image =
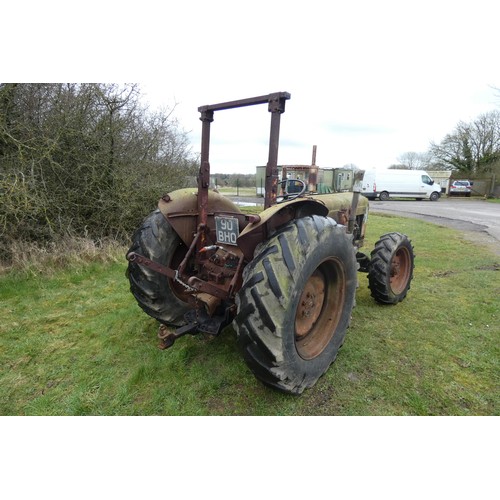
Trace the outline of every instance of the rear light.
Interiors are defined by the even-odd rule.
[[[373,192],[376,192],[376,184],[374,181],[373,186]]]

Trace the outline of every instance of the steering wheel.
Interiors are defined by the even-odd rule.
[[[277,196],[276,203],[281,203],[285,201],[289,201],[301,196],[306,192],[307,186],[303,180],[299,179],[285,179],[281,181],[280,180],[279,184],[284,192],[285,194],[281,196]],[[300,190],[296,192],[290,193],[288,192],[287,185],[291,182],[297,182],[301,184]]]

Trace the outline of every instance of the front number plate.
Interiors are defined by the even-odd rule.
[[[237,239],[239,235],[239,228],[238,219],[233,217],[227,217],[215,216],[216,231],[216,235],[217,243],[237,246]]]

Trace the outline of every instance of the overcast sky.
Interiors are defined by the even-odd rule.
[[[431,141],[439,142],[460,120],[467,121],[500,106],[500,67],[497,1],[489,0],[461,1],[320,1],[183,1],[181,5],[158,6],[152,1],[88,2],[69,13],[64,2],[20,2],[8,8],[11,19],[24,19],[21,24],[10,23],[0,36],[10,49],[6,57],[8,71],[1,81],[66,81],[137,82],[153,107],[177,105],[175,115],[188,133],[195,152],[201,148],[198,106],[282,91],[292,93],[281,122],[279,164],[310,164],[313,144],[318,146],[317,165],[330,168],[352,163],[361,168],[383,168],[395,163],[402,152],[426,152]],[[256,165],[266,164],[270,115],[264,106],[217,112],[212,127],[211,172],[253,172]]]

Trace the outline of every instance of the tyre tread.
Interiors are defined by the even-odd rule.
[[[306,388],[311,387],[323,373],[297,371],[286,358],[284,350],[285,336],[291,334],[282,328],[287,311],[286,306],[293,295],[299,293],[295,289],[301,269],[308,258],[309,252],[319,245],[329,245],[339,237],[348,250],[353,273],[350,278],[352,293],[352,308],[356,284],[356,269],[355,250],[352,244],[352,236],[345,233],[345,228],[338,226],[333,219],[313,215],[294,220],[278,231],[258,248],[255,259],[245,268],[243,275],[243,285],[236,299],[238,310],[235,323],[239,346],[242,348],[245,361],[256,377],[264,384],[288,393],[299,394]],[[249,304],[254,304],[254,310],[250,312]],[[328,366],[332,363],[337,355],[336,351]],[[258,275],[264,279],[254,279]],[[350,310],[347,324],[350,319]]]
[[[392,232],[384,235],[379,239],[371,253],[370,269],[368,274],[369,286],[372,297],[378,302],[382,304],[395,304],[402,301],[406,296],[410,288],[413,277],[414,261],[413,247],[407,236],[398,232]],[[411,267],[410,274],[407,285],[403,291],[397,295],[392,292],[389,285],[390,267],[394,253],[403,245],[409,250],[411,257]]]
[[[186,324],[183,317],[189,306],[180,300],[173,292],[168,279],[162,275],[146,267],[130,261],[126,273],[129,280],[131,291],[140,307],[149,315],[166,325],[179,326]],[[145,218],[141,226],[135,231],[128,253],[135,252],[163,265],[167,265],[180,241],[179,238],[161,212],[157,209]]]

